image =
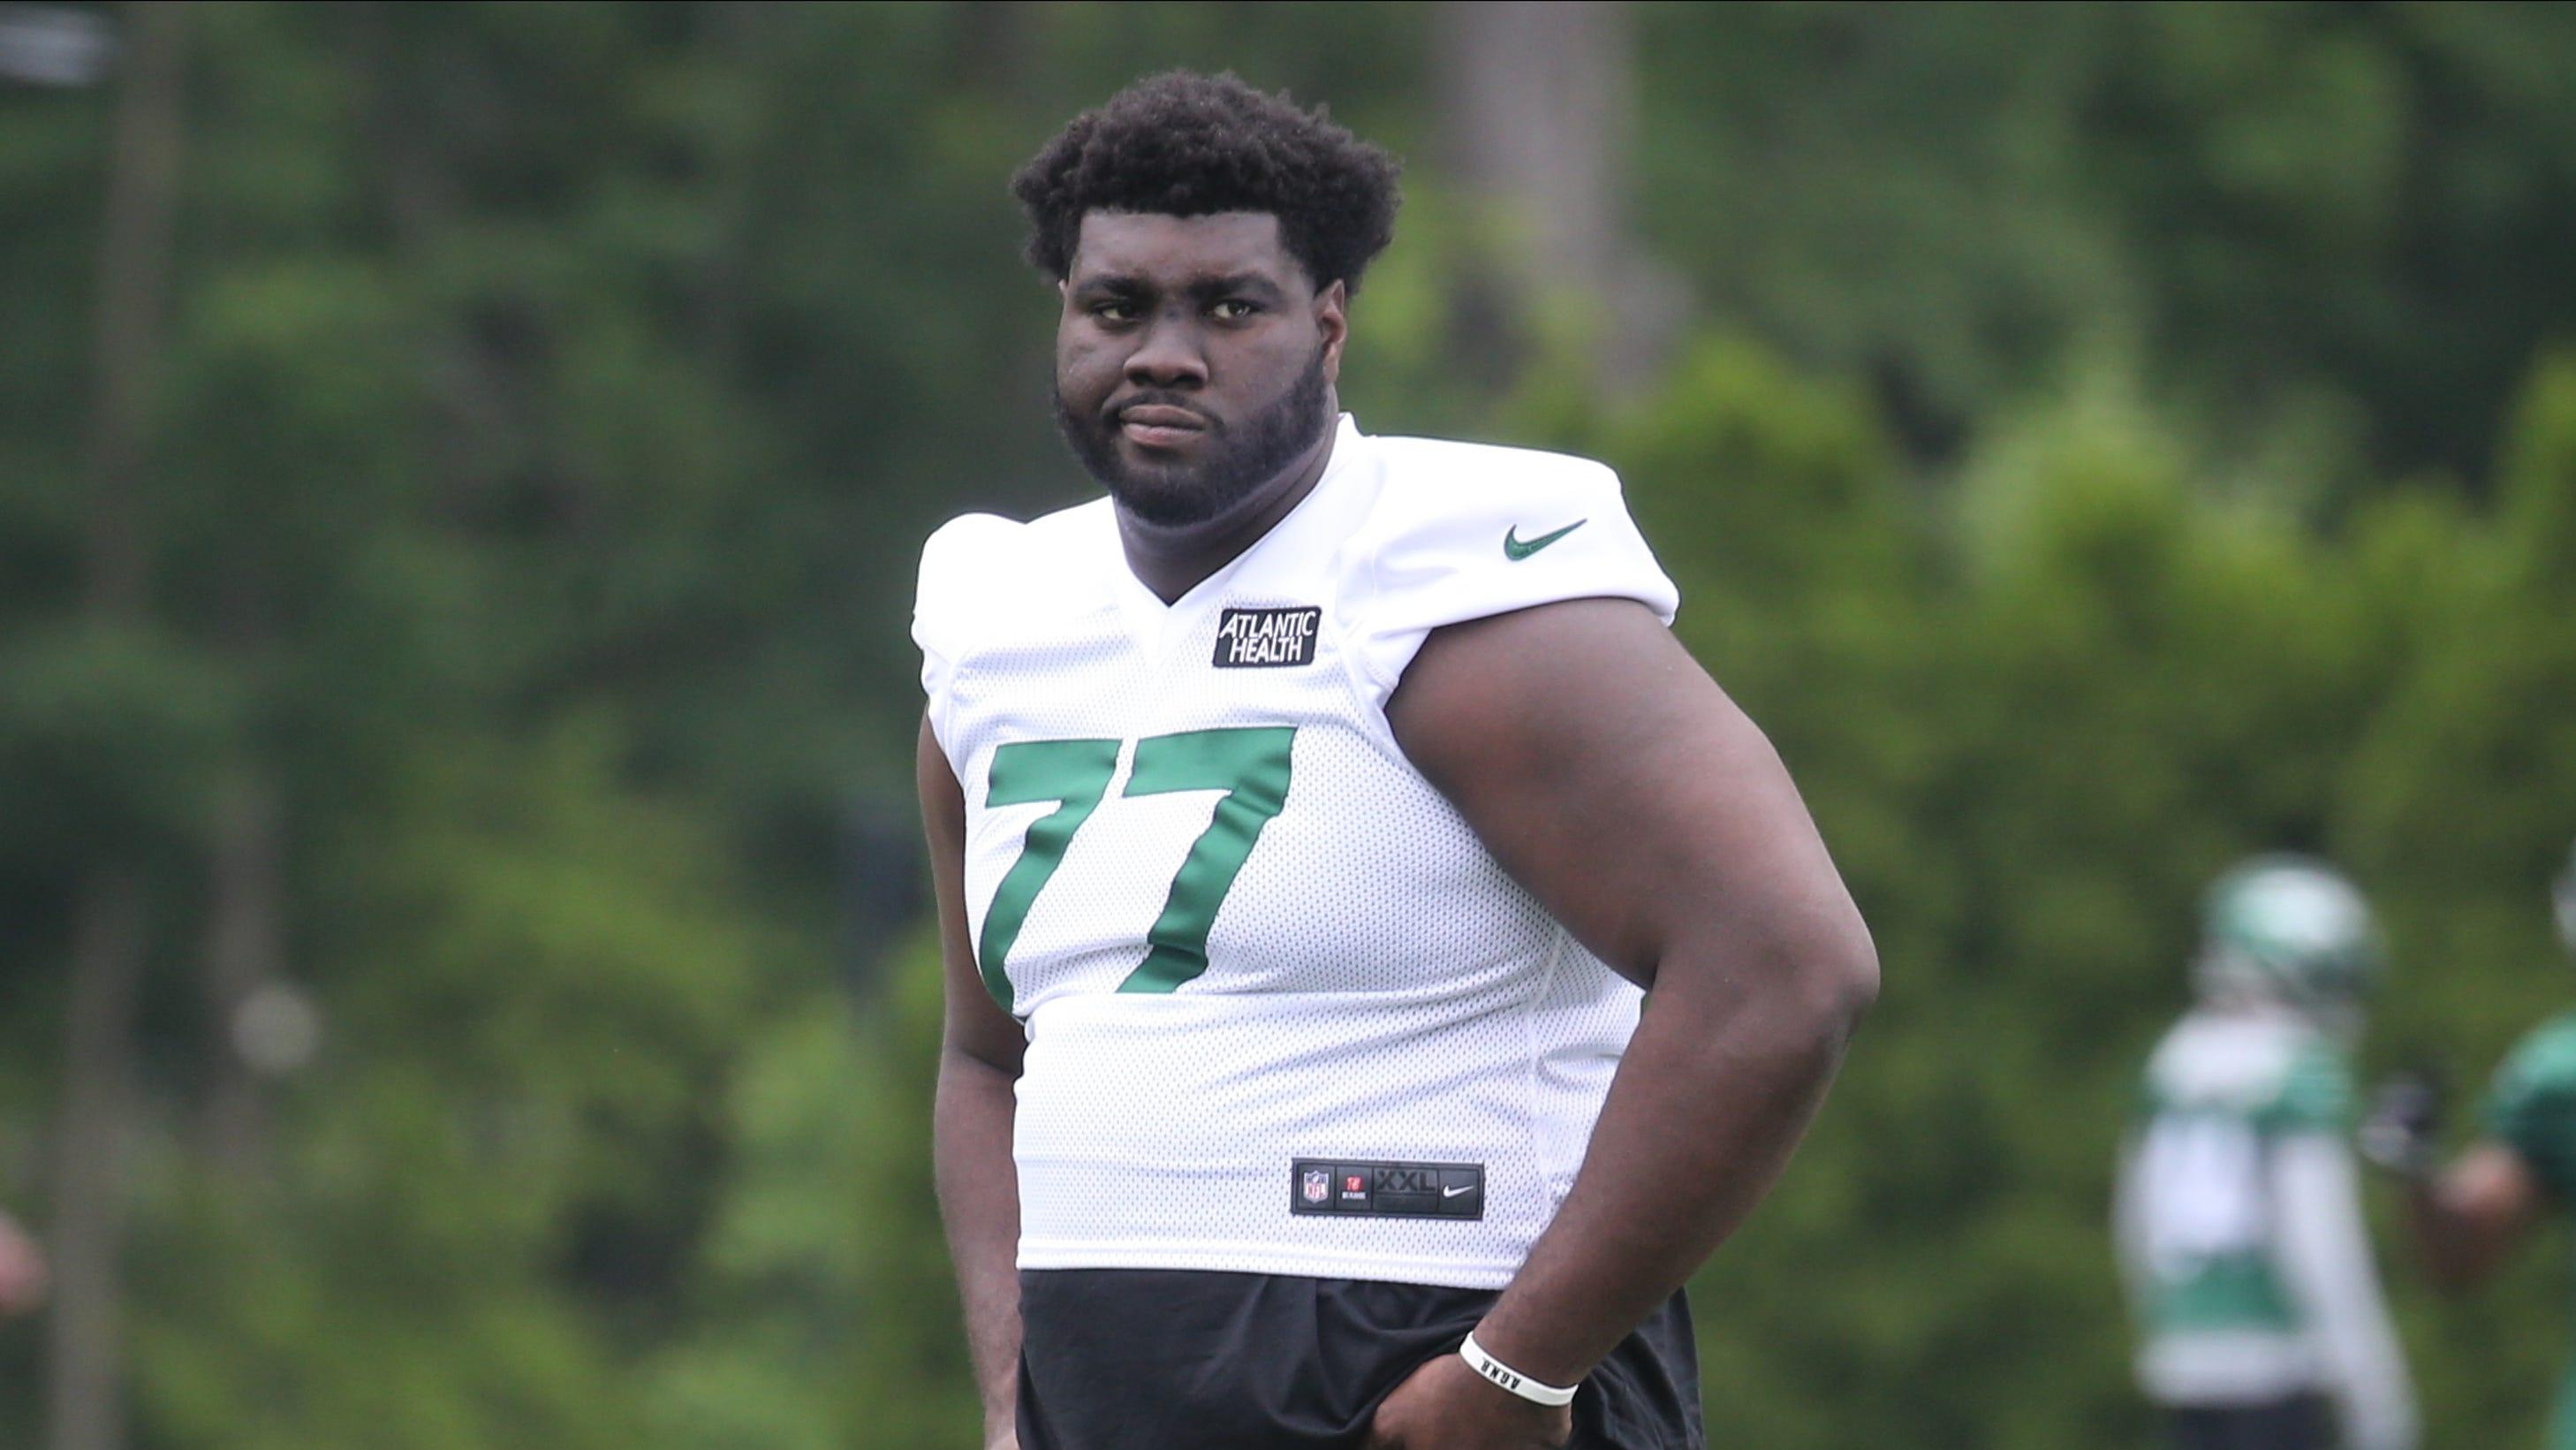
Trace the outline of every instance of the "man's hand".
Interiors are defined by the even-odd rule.
[[[2417,1240],[2435,1285],[2447,1291],[2465,1288],[2493,1273],[2545,1214],[2551,1199],[2534,1169],[2517,1148],[2491,1137],[2474,1143],[2446,1170],[2410,1180],[2407,1198]]]
[[[2359,1131],[2358,1146],[2362,1156],[2373,1164],[2407,1178],[2420,1179],[2430,1176],[2437,1163],[2446,1092],[2440,1076],[2426,1071],[2412,1070],[2395,1074],[2378,1085]]]
[[[1479,1376],[1459,1355],[1443,1354],[1420,1367],[1381,1403],[1373,1419],[1364,1450],[1560,1450],[1572,1436],[1571,1407],[1545,1407],[1511,1394]]]
[[[988,1429],[984,1444],[986,1450],[1018,1450],[1018,1444],[1015,1424],[1002,1426],[998,1429]]]

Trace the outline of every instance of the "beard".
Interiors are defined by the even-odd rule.
[[[1084,469],[1104,487],[1118,506],[1145,522],[1166,527],[1198,524],[1224,515],[1286,469],[1332,424],[1329,386],[1320,349],[1282,398],[1236,427],[1211,419],[1199,458],[1190,462],[1132,465],[1120,456],[1117,418],[1106,413],[1077,412],[1057,391],[1054,408],[1059,428]],[[1147,393],[1127,400],[1121,406],[1168,402],[1187,407],[1185,399]]]

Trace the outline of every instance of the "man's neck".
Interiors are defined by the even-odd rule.
[[[1299,458],[1276,478],[1247,497],[1240,506],[1212,519],[1185,525],[1163,525],[1140,519],[1123,508],[1115,510],[1124,552],[1130,571],[1168,606],[1257,543],[1312,493],[1327,469],[1339,429],[1336,419]]]

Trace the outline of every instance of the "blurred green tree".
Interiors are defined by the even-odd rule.
[[[154,311],[100,250],[141,29],[106,87],[0,92],[0,891],[0,1203],[57,1237],[75,960],[126,953],[132,1011],[80,1017],[130,1063],[124,1244],[126,1443],[197,1450],[962,1444],[973,1415],[924,1158],[937,998],[904,796],[917,697],[904,620],[917,541],[955,511],[1035,512],[1085,493],[1047,427],[1048,289],[1020,264],[1006,175],[1066,115],[1152,68],[1227,66],[1333,108],[1413,161],[1402,237],[1359,301],[1345,397],[1373,430],[1459,432],[1605,456],[1686,596],[1680,634],[1780,744],[1879,933],[1889,990],[1797,1171],[1698,1285],[1715,1438],[1780,1446],[2143,1444],[2102,1222],[2110,1156],[2139,1052],[2181,999],[2198,885],[2239,852],[2294,844],[2340,857],[2387,907],[2399,954],[2371,1054],[2449,1060],[2469,1079],[2566,994],[2539,893],[2576,820],[2576,366],[2547,350],[2576,344],[2576,21],[2549,6],[1647,7],[1585,38],[1588,73],[1630,77],[1621,218],[1578,239],[1687,287],[1554,288],[1503,263],[1527,223],[1458,136],[1474,14],[1414,5],[234,5],[187,11],[166,303]],[[2532,1443],[2565,1329],[2548,1256],[2464,1305],[2404,1304],[2437,1447]],[[41,1444],[43,1340],[0,1324],[0,1444]],[[137,317],[164,319],[145,368],[106,367]],[[1608,337],[1651,331],[1651,370]],[[1505,312],[1512,347],[1468,355]]]

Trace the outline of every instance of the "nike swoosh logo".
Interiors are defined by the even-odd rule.
[[[1474,1185],[1463,1185],[1442,1189],[1443,1198],[1451,1198],[1466,1193],[1474,1191]]]
[[[1518,538],[1516,525],[1508,531],[1503,546],[1508,559],[1515,562],[1525,559],[1565,537],[1588,522],[1587,518],[1527,541]]]

